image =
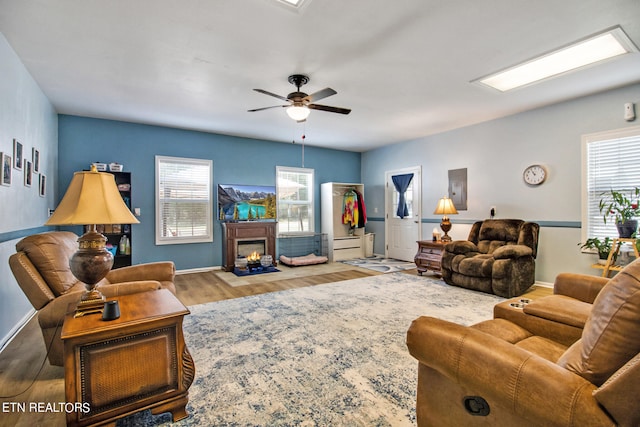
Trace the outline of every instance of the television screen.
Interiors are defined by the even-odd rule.
[[[222,221],[272,220],[276,220],[276,186],[245,185],[227,184],[218,184],[218,202],[219,214],[218,218]]]

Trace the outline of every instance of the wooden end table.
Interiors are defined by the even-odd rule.
[[[67,426],[79,426],[114,423],[118,419],[149,408],[153,414],[172,412],[173,422],[187,417],[188,390],[194,378],[196,368],[185,344],[182,327],[183,317],[190,312],[170,291],[163,289],[111,298],[119,302],[121,317],[111,321],[103,321],[101,314],[92,314],[74,318],[75,307],[70,307],[64,321],[61,336],[64,343],[65,390],[66,402],[82,404],[82,410],[67,413]]]
[[[441,241],[423,240],[421,241],[417,241],[418,245],[418,250],[414,259],[419,275],[429,270],[441,275],[441,260],[445,243]]]

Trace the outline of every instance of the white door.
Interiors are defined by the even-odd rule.
[[[408,261],[413,261],[417,250],[416,241],[421,240],[421,168],[420,166],[385,172],[385,257]],[[399,194],[395,187],[392,179],[393,175],[403,175],[406,174],[414,174],[405,194],[408,215],[403,218],[397,215],[397,211],[399,199]]]

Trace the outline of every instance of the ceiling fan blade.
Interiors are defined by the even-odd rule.
[[[265,110],[275,108],[289,107],[291,105],[279,105],[275,106],[265,107],[260,108],[247,110],[249,112],[253,112]]]
[[[265,90],[259,89],[253,89],[253,90],[263,94],[275,97],[284,101],[289,101],[288,99],[284,97],[273,93]]]
[[[312,109],[325,111],[342,114],[349,114],[351,111],[351,109],[336,107],[317,104],[308,104],[308,108]]]
[[[334,90],[330,88],[326,88],[309,95],[308,95],[302,99],[304,100],[308,100],[309,102],[313,102],[336,94],[338,93]]]

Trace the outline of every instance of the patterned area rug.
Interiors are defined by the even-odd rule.
[[[379,257],[375,257],[371,258],[360,258],[341,261],[346,264],[373,270],[384,273],[398,272],[399,271],[416,268],[416,266],[414,262],[403,261],[389,258]]]
[[[394,273],[193,306],[184,326],[186,341],[196,365],[196,378],[190,389],[188,409],[190,417],[175,424],[183,426],[414,426],[417,379],[417,362],[409,355],[405,344],[406,332],[412,320],[422,315],[434,316],[462,324],[472,324],[492,317],[492,307],[503,298],[449,286],[433,278]],[[159,425],[171,422],[168,413],[153,417],[148,411],[122,420],[117,424],[128,426]]]

